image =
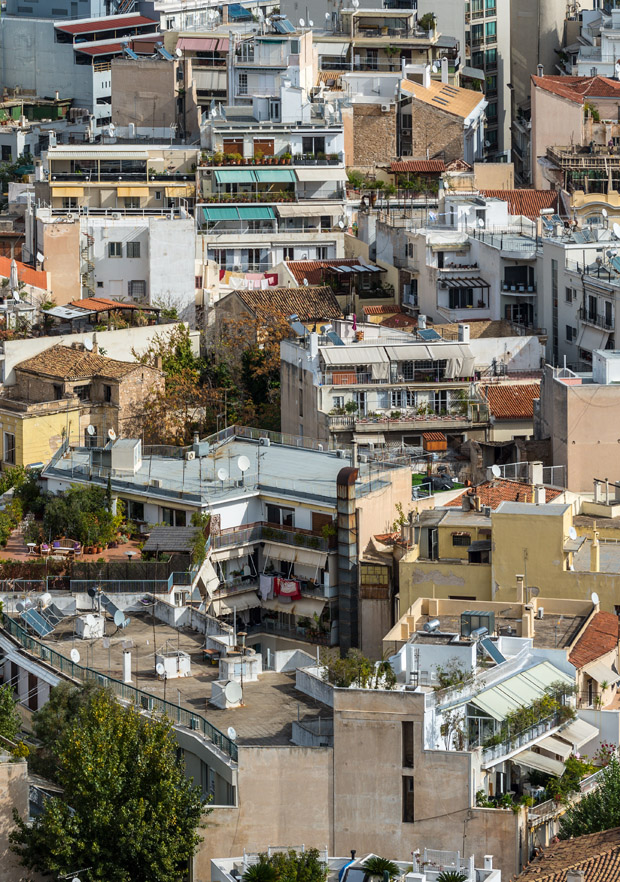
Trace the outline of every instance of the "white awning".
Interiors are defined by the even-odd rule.
[[[362,446],[372,444],[382,445],[385,444],[385,434],[375,434],[353,433],[353,441]]]
[[[213,615],[217,616],[222,615],[233,614],[234,611],[238,612],[253,608],[257,608],[261,606],[261,601],[253,590],[252,592],[241,594],[233,594],[226,597],[227,598],[213,600],[210,607],[213,611]]]
[[[350,44],[347,42],[331,42],[317,41],[314,45],[319,55],[336,56],[346,56]]]
[[[276,208],[280,218],[301,217],[339,216],[342,212],[342,205],[338,202],[326,203],[313,201],[304,203],[286,204],[277,205]]]
[[[565,763],[534,752],[530,750],[525,750],[512,758],[512,761],[520,765],[535,769],[544,773],[559,777],[565,772]]]
[[[578,345],[579,347],[588,351],[593,351],[597,349],[604,348],[605,342],[609,334],[607,331],[597,328],[588,326],[584,326],[583,331],[579,339]]]
[[[572,745],[555,736],[548,736],[538,743],[538,747],[542,748],[550,752],[559,755],[564,760],[566,760],[573,750]]]
[[[611,663],[597,660],[583,667],[583,672],[600,684],[606,681],[610,686],[620,680],[620,674],[613,667]]]
[[[339,366],[362,365],[388,363],[389,359],[383,346],[376,346],[372,347],[366,346],[350,345],[348,346],[338,346],[322,347],[320,352],[326,365]]]
[[[52,687],[57,686],[60,681],[60,678],[45,668],[43,664],[38,664],[34,661],[28,659],[17,651],[15,652],[8,652],[4,657],[0,663],[10,662],[25,671],[36,676],[40,680],[47,683]],[[41,659],[42,663],[46,659]]]
[[[295,168],[295,173],[299,182],[313,182],[340,181],[345,181],[347,178],[346,170],[342,167],[326,166],[317,166],[313,167],[303,167]]]
[[[206,558],[199,572],[198,579],[198,585],[203,588],[208,597],[212,598],[213,594],[219,587],[220,580],[210,560]]]
[[[290,603],[281,602],[279,599],[272,599],[266,600],[261,603],[262,608],[294,615],[311,617],[315,614],[320,615],[325,605],[326,600],[322,598],[316,598],[302,597]]]
[[[558,733],[559,737],[569,741],[575,750],[577,750],[584,745],[599,735],[599,731],[596,727],[579,718],[574,720],[566,727]]]
[[[211,91],[225,91],[227,87],[227,77],[226,70],[211,70],[193,66],[192,69],[192,77],[197,89]]]
[[[250,553],[252,549],[248,545],[244,546],[235,546],[231,548],[215,550],[212,551],[211,556],[212,561],[222,561],[236,559],[245,556]],[[249,543],[253,545],[257,543]]]
[[[289,562],[313,567],[324,568],[327,557],[327,552],[319,551],[311,549],[288,545],[282,545],[272,542],[266,542],[263,551],[265,556],[271,559]]]
[[[507,678],[496,685],[483,690],[471,699],[470,702],[498,721],[503,721],[513,711],[530,704],[536,699],[545,695],[546,688],[557,681],[572,685],[574,681],[549,662],[545,661]]]
[[[433,251],[439,251],[444,250],[451,251],[455,250],[460,251],[469,249],[470,245],[469,237],[466,233],[454,232],[447,232],[433,232],[428,234],[427,239],[427,243]]]
[[[145,151],[131,151],[126,149],[121,151],[98,151],[90,145],[87,148],[73,151],[51,150],[48,153],[48,161],[53,160],[128,160],[149,160],[149,154]]]

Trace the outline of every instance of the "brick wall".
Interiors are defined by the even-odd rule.
[[[390,163],[396,156],[396,106],[390,106],[390,111],[381,111],[381,104],[353,104],[353,165],[356,169],[373,172],[376,163]]]
[[[431,158],[438,157],[443,158],[446,163],[456,159],[463,159],[463,120],[436,108],[413,99],[411,103],[412,125],[412,132],[411,155],[417,158]]]

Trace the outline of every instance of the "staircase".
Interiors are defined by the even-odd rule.
[[[81,276],[82,298],[95,296],[94,275],[94,264],[92,251],[94,243],[94,237],[88,233],[84,235],[84,240],[80,250],[81,260]]]

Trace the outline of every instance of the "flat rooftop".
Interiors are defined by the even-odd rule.
[[[614,575],[620,572],[620,548],[613,539],[609,544],[602,540],[599,546],[600,572]],[[587,539],[582,544],[580,548],[573,556],[573,565],[576,572],[591,572],[591,549],[592,543],[591,539]]]
[[[295,674],[266,672],[255,682],[243,682],[244,706],[233,709],[220,709],[208,704],[212,682],[219,677],[218,669],[203,659],[204,635],[186,629],[179,631],[155,618],[148,612],[128,613],[130,624],[127,629],[117,632],[111,618],[106,615],[106,634],[110,635],[110,649],[104,648],[102,638],[85,641],[74,636],[75,616],[65,617],[44,643],[69,658],[72,648],[77,648],[81,657],[80,664],[89,666],[107,675],[122,681],[123,644],[131,640],[132,666],[132,685],[172,702],[180,702],[181,706],[201,714],[224,734],[231,725],[237,730],[237,744],[251,746],[286,745],[290,743],[293,720],[332,720],[332,709],[295,689]],[[190,655],[192,676],[162,681],[155,675],[155,646],[158,651],[182,650]]]
[[[263,447],[254,441],[233,438],[210,450],[209,455],[187,460],[181,456],[143,456],[140,468],[133,474],[128,472],[111,476],[113,487],[120,483],[127,492],[132,487],[151,496],[178,497],[183,491],[183,501],[196,505],[206,505],[212,501],[222,502],[272,489],[283,495],[294,497],[299,495],[335,504],[337,476],[341,469],[351,465],[350,458],[337,456],[334,451],[323,451],[278,444]],[[109,468],[91,467],[91,451],[85,448],[71,448],[66,455],[46,467],[43,476],[69,478],[73,480],[107,483]],[[359,463],[358,484],[370,482],[371,463]],[[381,472],[375,464],[372,468],[372,487],[381,480]],[[242,473],[240,464],[247,467]]]
[[[570,646],[586,621],[586,616],[558,615],[549,615],[545,613],[544,618],[535,620],[535,631],[533,644],[535,648],[566,648]],[[518,613],[516,607],[512,608],[507,604],[506,612],[495,615],[496,630],[497,634],[507,634],[508,627],[512,629],[512,636],[517,636],[517,632],[520,627],[521,617]],[[426,622],[435,619],[440,621],[440,630],[444,635],[446,632],[460,634],[461,623],[459,615],[445,615],[431,616],[421,615],[416,622],[416,629],[421,630]],[[471,608],[484,609],[484,602],[476,602]]]

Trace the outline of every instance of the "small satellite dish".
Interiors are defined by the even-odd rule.
[[[114,625],[118,628],[124,627],[125,622],[125,617],[124,613],[120,610],[116,610],[113,617]]]
[[[180,58],[182,57],[182,51],[178,46],[175,50],[175,55]]]
[[[601,213],[604,218],[606,218],[608,217],[608,213],[607,209],[603,208]]]
[[[330,21],[331,19],[331,13],[327,12],[325,14],[325,19],[326,21]]]
[[[599,603],[599,596],[596,592],[592,592],[591,599],[593,604],[596,605]]]
[[[158,676],[163,676],[165,672],[165,666],[160,661],[156,666],[156,672]]]
[[[341,220],[337,222],[340,229],[344,229],[345,227],[345,223]]]
[[[620,225],[616,221],[612,226],[612,230],[614,235],[617,239],[620,239]]]
[[[237,733],[234,727],[230,726],[227,731],[228,737],[232,742],[236,741],[237,737]]]
[[[19,294],[18,291],[14,291],[13,294],[13,298],[15,302],[20,302],[21,299]]]
[[[535,597],[539,597],[540,591],[539,587],[535,586],[531,586],[528,590],[529,590],[531,596]]]
[[[225,699],[232,704],[240,702],[242,697],[242,690],[240,684],[236,681],[228,681],[228,682],[224,689]]]
[[[91,338],[87,337],[86,337],[83,342],[84,344],[84,348],[89,351],[93,351],[93,343]]]
[[[97,588],[94,586],[90,586],[87,590],[88,595],[92,598],[94,598],[97,596],[98,592]]]
[[[302,18],[300,18],[299,21],[299,26],[302,28],[306,27],[305,26],[305,20]]]
[[[244,474],[250,467],[250,461],[248,457],[244,455],[240,455],[237,461],[238,469]]]
[[[124,651],[127,651],[133,648],[134,644],[133,640],[131,639],[127,639],[122,641],[122,647]]]
[[[102,641],[102,645],[103,649],[110,649],[111,643],[109,637],[103,637]]]
[[[303,280],[303,284],[306,288],[309,284],[308,279],[306,278],[304,278]]]
[[[576,529],[572,526],[570,526],[568,531],[569,537],[573,541],[577,539],[577,533]]]
[[[483,228],[485,225],[483,218],[478,218],[477,223],[477,224],[479,228]]]
[[[314,27],[314,23],[313,20],[308,20],[308,23],[309,27]]]
[[[86,430],[89,436],[93,436],[96,432],[95,427],[91,424],[89,424]]]
[[[436,63],[433,63],[432,67],[432,71],[433,73],[437,73],[438,71],[438,67]]]
[[[498,465],[494,465],[491,467],[491,471],[494,477],[497,478],[501,477],[501,470]]]
[[[74,648],[70,650],[70,658],[72,662],[77,663],[80,661],[80,654],[78,650]]]
[[[223,482],[227,479],[228,475],[228,474],[224,468],[220,468],[217,472],[217,476],[219,480]]]
[[[114,429],[109,429],[107,434],[109,439],[113,441],[116,440],[116,433]]]

